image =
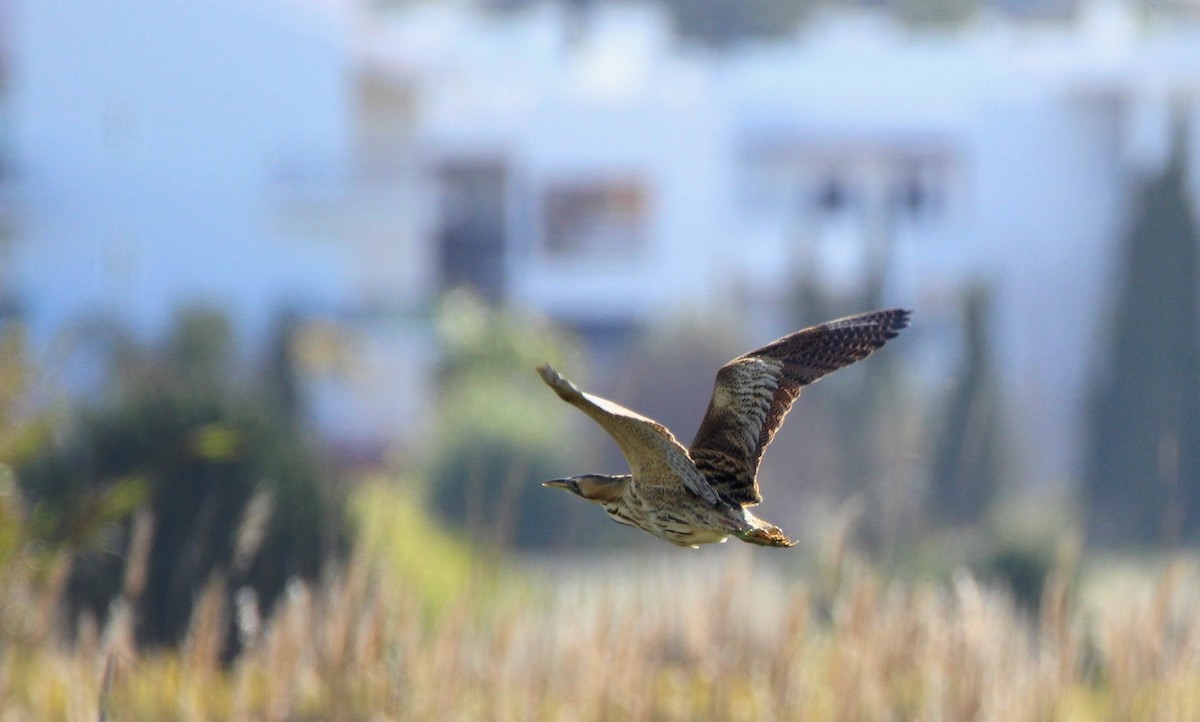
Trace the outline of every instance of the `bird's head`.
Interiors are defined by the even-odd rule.
[[[616,500],[623,494],[630,480],[630,475],[610,475],[587,474],[544,482],[543,486],[565,489],[587,500],[598,503]]]

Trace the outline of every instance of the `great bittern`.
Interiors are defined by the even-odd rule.
[[[564,400],[590,416],[616,441],[630,467],[631,474],[615,475],[588,474],[545,482],[545,486],[563,488],[601,506],[616,522],[637,527],[682,547],[723,541],[732,535],[752,544],[787,547],[795,544],[779,528],[753,515],[747,508],[762,502],[756,477],[762,455],[804,386],[831,372],[865,358],[908,325],[910,310],[890,309],[843,318],[795,332],[730,361],[719,370],[708,409],[690,448],[684,448],[666,427],[610,401],[581,391],[547,364],[537,368],[542,378]]]

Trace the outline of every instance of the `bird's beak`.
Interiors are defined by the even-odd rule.
[[[573,484],[573,480],[568,478],[566,479],[559,479],[543,482],[543,486],[548,487],[561,488],[569,490],[572,490]]]

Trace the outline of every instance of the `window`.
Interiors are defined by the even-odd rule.
[[[841,173],[831,172],[819,181],[814,191],[814,205],[823,214],[830,217],[841,215],[851,210],[857,203],[857,195],[856,184]]]
[[[584,257],[588,258],[629,256],[638,253],[645,245],[649,214],[648,192],[638,179],[564,181],[548,186],[543,195],[543,225],[545,246],[551,255],[562,257]]]
[[[946,188],[949,173],[948,164],[943,158],[935,155],[907,158],[897,163],[891,178],[890,200],[891,211],[897,218],[915,223],[933,222],[944,209]]]
[[[442,288],[469,287],[491,302],[503,297],[507,285],[503,262],[508,242],[506,231],[506,202],[509,184],[507,167],[501,162],[482,159],[446,162],[438,171],[440,198],[438,238],[438,268]]]
[[[903,136],[823,139],[797,136],[770,139],[749,138],[741,151],[738,184],[742,211],[751,222],[800,223],[821,233],[834,228],[842,235],[854,235],[857,225],[884,223],[924,239],[939,233],[953,221],[953,210],[959,204],[957,184],[958,160],[949,138]]]

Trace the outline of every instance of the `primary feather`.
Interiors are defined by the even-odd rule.
[[[690,457],[718,492],[739,505],[753,505],[761,502],[756,476],[762,455],[805,386],[836,370],[867,357],[908,325],[911,311],[892,309],[853,316],[814,326],[788,335],[730,361],[719,370],[708,409],[690,449]]]

